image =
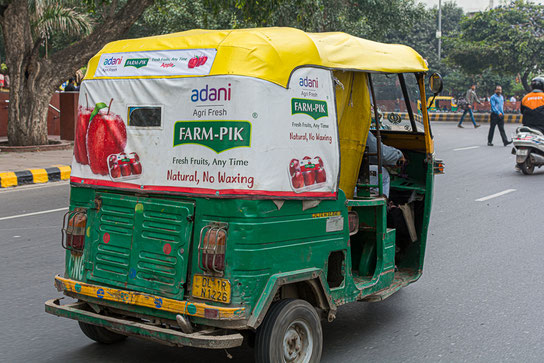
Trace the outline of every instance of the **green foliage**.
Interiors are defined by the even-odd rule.
[[[287,26],[296,27],[306,31],[344,31],[354,35],[383,41],[389,33],[408,30],[416,21],[418,14],[413,0],[266,0],[253,1],[237,0],[202,0],[186,1],[178,0],[176,1],[163,1],[147,11],[143,19],[133,31],[133,35],[152,31],[149,34],[183,30],[197,27],[216,28],[232,28],[266,26]]]
[[[214,29],[225,29],[266,26],[289,26],[312,32],[341,31],[368,39],[411,46],[427,60],[431,72],[440,72],[445,80],[444,94],[460,95],[473,83],[477,83],[479,95],[491,94],[496,84],[501,84],[506,94],[520,91],[520,84],[514,82],[516,75],[537,74],[541,69],[540,55],[544,49],[544,7],[518,0],[507,6],[479,13],[468,19],[455,1],[447,1],[442,4],[442,59],[438,60],[438,42],[436,35],[438,16],[438,7],[428,8],[413,0],[169,0],[158,0],[130,30],[128,37],[140,37],[177,32],[195,28]],[[49,50],[53,52],[64,48],[89,32],[111,9],[112,3],[118,8],[129,0],[86,0],[80,1],[28,0],[36,20],[33,22],[35,34],[47,37]]]
[[[62,4],[61,2],[50,0],[32,0],[29,9],[31,13],[31,26],[36,36],[43,38],[50,38],[52,35],[60,33],[70,36],[88,35],[91,31],[93,26],[93,22],[88,14],[80,12],[77,9],[66,6],[69,4]]]
[[[451,50],[448,57],[449,63],[457,65],[467,73],[476,74],[489,70],[496,74],[503,74],[513,77],[520,73],[527,77],[531,71],[537,73],[542,70],[542,55],[544,51],[544,6],[532,4],[522,0],[513,2],[509,5],[476,14],[474,17],[464,19],[461,24],[461,31],[458,37],[449,38],[447,42]]]
[[[128,35],[130,37],[143,37],[152,35],[165,34],[179,32],[191,29],[227,29],[252,25],[243,21],[240,11],[236,8],[224,9],[214,9],[212,5],[208,4],[202,0],[195,0],[193,1],[168,1],[158,2],[147,10],[139,21],[133,26]]]

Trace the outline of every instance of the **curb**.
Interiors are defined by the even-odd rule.
[[[25,152],[33,152],[48,151],[67,150],[73,148],[73,142],[69,142],[62,140],[58,142],[46,145],[21,146],[9,146],[4,143],[0,143],[0,152],[10,152],[14,153]]]
[[[454,113],[435,113],[429,112],[429,118],[431,122],[459,122],[462,115],[462,112]],[[522,123],[522,114],[504,114],[504,123]],[[488,123],[490,118],[490,113],[474,113],[474,117],[476,122],[481,123]],[[391,115],[396,113],[408,119],[407,112],[384,112],[382,117],[387,118]],[[421,122],[422,116],[418,114],[414,114],[415,120]],[[471,116],[465,115],[464,122],[466,121],[471,122],[470,117]]]
[[[12,172],[8,172],[0,173],[0,188],[13,187],[29,184],[37,184],[58,181],[70,179],[71,166],[59,165],[43,169],[30,169]]]
[[[461,118],[462,114],[461,112],[457,113],[429,113],[431,123],[432,122],[459,122]],[[522,123],[522,114],[504,114],[504,123]],[[474,113],[474,117],[476,122],[481,123],[488,123],[490,118],[490,113]],[[470,124],[471,120],[469,115],[465,115],[463,122],[468,121]]]

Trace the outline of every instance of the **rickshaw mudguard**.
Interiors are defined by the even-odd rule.
[[[305,281],[309,283],[318,301],[319,307],[327,311],[329,320],[332,321],[335,317],[337,308],[334,302],[327,284],[323,275],[323,271],[318,268],[309,268],[301,270],[279,273],[271,276],[257,302],[248,321],[248,326],[255,329],[261,324],[280,287],[287,285]]]
[[[241,345],[243,341],[243,336],[238,333],[224,334],[224,331],[218,329],[218,335],[202,334],[198,332],[187,334],[177,330],[160,327],[125,319],[103,315],[93,312],[85,310],[86,303],[80,302],[64,305],[60,305],[60,299],[50,299],[45,304],[45,311],[50,314],[75,320],[85,323],[103,327],[115,332],[125,335],[135,336],[163,344],[174,346],[188,346],[200,348],[217,349],[233,348]]]

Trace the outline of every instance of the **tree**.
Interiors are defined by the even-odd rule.
[[[542,69],[542,55],[544,51],[544,6],[532,4],[522,0],[518,0],[509,5],[479,13],[471,18],[466,18],[461,24],[461,33],[459,37],[447,39],[452,50],[448,57],[451,64],[459,65],[465,72],[475,74],[482,73],[487,70],[497,74],[509,75],[513,79],[517,74],[521,74],[521,81],[526,91],[530,91],[528,80],[530,73],[539,73]]]
[[[305,31],[312,32],[343,31],[352,35],[379,41],[385,39],[387,34],[393,32],[405,32],[414,24],[418,16],[416,10],[415,0],[262,0],[258,1],[240,0],[202,0],[204,4],[212,7],[216,13],[225,9],[232,9],[236,22],[235,27],[246,26],[284,26],[295,27]]]
[[[92,31],[89,29],[88,35],[51,55],[46,55],[42,51],[47,34],[56,29],[54,23],[45,21],[45,18],[34,17],[32,11],[39,0],[2,0],[0,4],[0,15],[6,58],[10,80],[10,99],[8,113],[8,141],[10,145],[42,145],[48,143],[46,118],[51,94],[60,83],[70,77],[107,43],[116,39],[128,30],[131,26],[153,2],[153,0],[129,0],[121,6],[114,0],[110,2],[103,0],[87,0],[86,4],[95,12],[102,10]],[[31,21],[35,20],[34,27]]]

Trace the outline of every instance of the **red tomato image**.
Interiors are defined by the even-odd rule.
[[[117,155],[113,154],[109,156],[108,159],[109,164],[112,165],[118,163],[118,160]]]
[[[324,165],[323,161],[322,160],[319,156],[315,156],[317,157],[314,157],[313,162],[314,164],[318,165],[322,168]]]
[[[188,68],[192,68],[191,69],[198,65],[197,62],[198,64],[198,58],[196,57],[194,57],[190,59],[188,63]]]
[[[308,159],[304,160],[303,158],[303,161],[301,163],[301,170],[302,172],[309,171],[315,171],[316,165],[315,165]]]
[[[326,181],[326,174],[324,169],[320,167],[319,166],[316,172],[316,182],[318,183],[322,183]]]
[[[300,163],[298,159],[292,159],[289,165],[289,172],[292,177],[297,171],[301,171],[300,167]]]
[[[199,58],[198,66],[203,65],[205,64],[208,58],[207,56],[203,56]]]
[[[123,176],[129,176],[131,173],[131,167],[129,163],[125,163],[121,165],[120,164],[121,174]]]
[[[113,164],[110,171],[110,174],[112,178],[119,178],[121,175],[121,170],[118,164]]]
[[[139,161],[134,161],[136,162],[131,162],[132,172],[133,174],[138,175],[142,173],[142,167]]]
[[[301,172],[300,171],[296,171],[293,176],[292,179],[292,184],[295,189],[298,189],[304,186],[304,178]]]
[[[315,171],[313,170],[307,170],[302,173],[304,178],[304,183],[306,186],[313,185],[315,182]]]
[[[134,152],[133,152],[129,154],[129,159],[132,161],[138,161],[140,160],[138,154]]]

